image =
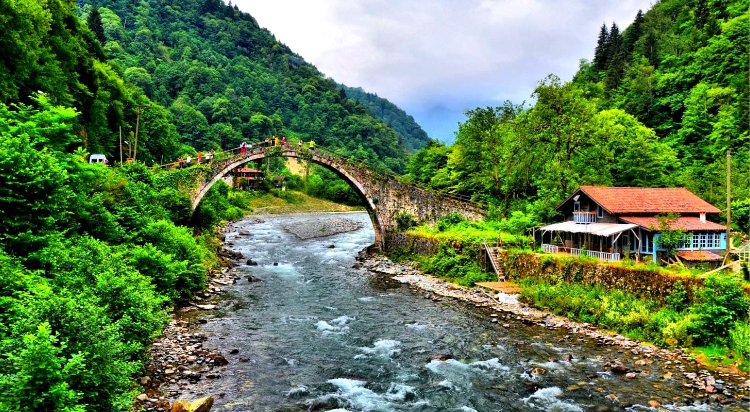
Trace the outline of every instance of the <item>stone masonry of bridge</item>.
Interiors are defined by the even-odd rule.
[[[365,165],[344,159],[320,150],[299,149],[291,146],[281,147],[258,147],[212,163],[210,172],[205,175],[191,194],[192,206],[194,210],[213,184],[228,174],[234,169],[246,163],[272,156],[291,157],[314,162],[331,170],[350,184],[363,200],[370,216],[375,230],[376,244],[382,247],[388,233],[397,230],[396,217],[403,213],[410,213],[418,223],[434,224],[439,218],[454,212],[462,213],[468,220],[481,220],[484,216],[484,210],[477,204],[442,195],[411,185],[400,182],[393,177],[370,170]]]

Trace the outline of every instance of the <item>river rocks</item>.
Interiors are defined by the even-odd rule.
[[[216,308],[218,306],[211,304],[202,305],[200,304],[193,305],[202,310],[212,310]]]
[[[287,231],[291,233],[301,240],[306,240],[314,238],[325,237],[357,230],[363,227],[362,223],[348,218],[336,218],[332,219],[312,219],[296,221],[292,224],[288,224],[281,226]]]
[[[208,358],[212,361],[214,365],[220,366],[224,366],[228,364],[229,363],[227,359],[219,352],[212,352],[208,354]]]
[[[331,244],[332,245],[328,245],[327,248],[331,249],[335,248],[335,245]]]
[[[144,402],[148,399],[148,395],[144,393],[137,395],[136,398],[137,400],[141,402]]]
[[[251,236],[251,232],[250,232],[246,230],[241,230],[237,233],[239,233],[239,235],[246,236]]]
[[[633,372],[628,372],[630,373],[626,373],[625,376],[626,379],[635,379],[637,375],[637,374]]]
[[[171,412],[209,412],[212,406],[213,406],[214,398],[209,396],[210,397],[201,398],[196,400],[190,401],[182,400],[178,400],[172,405]]]
[[[247,265],[250,266],[258,266],[258,263],[252,260],[253,259],[248,259],[246,262]]]

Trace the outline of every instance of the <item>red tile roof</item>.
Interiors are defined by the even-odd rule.
[[[703,251],[678,251],[677,255],[682,259],[688,261],[718,261],[723,259],[723,257],[713,252],[709,251],[701,250]]]
[[[622,187],[581,186],[580,190],[609,212],[613,214],[633,214],[648,213],[652,214],[665,213],[720,213],[720,210],[684,188],[656,188]]]
[[[671,227],[673,229],[680,229],[688,231],[725,231],[727,227],[709,221],[701,222],[699,217],[685,216],[680,216],[677,220]],[[619,219],[625,222],[634,224],[650,230],[653,227],[659,227],[659,222],[656,217],[646,216],[620,216]]]

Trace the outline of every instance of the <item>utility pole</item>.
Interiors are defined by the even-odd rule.
[[[136,162],[137,150],[138,135],[139,129],[139,123],[141,112],[141,106],[138,106],[137,111],[137,119],[135,132],[134,145],[133,161]]]
[[[727,163],[726,168],[726,181],[727,179],[726,187],[727,197],[726,204],[727,208],[726,237],[726,247],[725,262],[727,262],[729,258],[731,247],[730,229],[731,221],[731,151],[727,149],[726,159]]]
[[[119,130],[119,141],[120,163],[121,168],[122,166],[123,161],[123,157],[122,150],[123,150],[122,145],[122,128],[120,125]]]

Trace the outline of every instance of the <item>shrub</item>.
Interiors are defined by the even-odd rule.
[[[703,345],[720,342],[728,337],[730,330],[737,320],[747,320],[750,303],[739,279],[732,275],[712,274],[705,279],[704,286],[695,292],[698,304],[693,308],[693,312],[698,316],[697,328],[695,332]]]
[[[455,212],[448,215],[442,217],[438,220],[437,225],[437,229],[441,232],[445,231],[449,228],[458,224],[466,220],[463,215],[457,212]]]
[[[674,283],[673,289],[670,293],[665,299],[665,303],[674,310],[678,312],[684,312],[689,306],[689,302],[686,288],[681,280],[679,280]]]
[[[417,223],[413,215],[407,212],[403,212],[396,216],[397,227],[399,231],[405,231],[417,225]]]
[[[729,331],[730,345],[729,345],[733,352],[735,357],[739,360],[740,364],[745,366],[746,370],[750,359],[750,325],[746,322],[739,321],[734,323],[734,327]]]

